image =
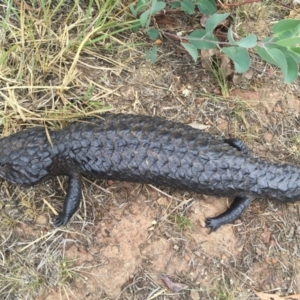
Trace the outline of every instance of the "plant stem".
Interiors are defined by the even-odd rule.
[[[256,2],[260,2],[262,0],[245,0],[247,1],[237,3],[221,4],[217,4],[218,7],[233,7],[240,6]]]

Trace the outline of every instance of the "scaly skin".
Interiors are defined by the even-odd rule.
[[[233,221],[240,216],[250,204],[252,199],[257,197],[274,199],[278,201],[287,202],[295,201],[300,199],[300,171],[299,167],[283,164],[273,164],[248,155],[248,150],[242,142],[236,139],[222,140],[183,124],[168,121],[155,117],[116,114],[109,114],[100,119],[93,119],[74,123],[60,131],[49,131],[52,146],[48,140],[43,128],[34,128],[0,139],[0,176],[4,179],[17,184],[30,186],[36,184],[50,176],[65,175],[69,177],[69,185],[62,213],[56,218],[55,225],[60,226],[66,224],[78,208],[81,196],[81,175],[104,179],[110,179],[155,184],[217,196],[233,197],[234,201],[229,209],[218,217],[207,219],[205,224],[213,231],[222,225]]]

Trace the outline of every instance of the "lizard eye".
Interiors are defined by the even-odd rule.
[[[4,163],[0,163],[0,167],[5,167],[5,164]]]

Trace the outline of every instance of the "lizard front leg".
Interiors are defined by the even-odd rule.
[[[67,224],[70,219],[74,214],[78,208],[80,203],[81,195],[81,174],[79,173],[72,173],[69,175],[67,195],[65,199],[62,213],[59,214],[56,218],[54,222],[54,225],[58,227],[59,226],[63,226]]]

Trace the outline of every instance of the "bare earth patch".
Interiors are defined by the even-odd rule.
[[[152,275],[158,285],[163,286],[161,276],[164,274],[171,278],[180,278],[184,275],[184,280],[193,284],[187,288],[199,289],[204,286],[210,290],[217,289],[218,279],[214,280],[215,274],[210,274],[209,261],[221,260],[221,265],[229,263],[239,252],[236,246],[237,241],[231,226],[225,226],[215,233],[208,235],[208,229],[203,228],[205,217],[216,215],[227,208],[225,202],[217,198],[209,198],[204,202],[194,202],[186,216],[192,221],[193,227],[184,233],[174,230],[171,225],[166,222],[157,225],[156,219],[170,204],[170,200],[163,199],[164,204],[160,205],[154,200],[149,201],[144,194],[139,194],[136,200],[132,201],[126,209],[111,208],[109,212],[110,216],[94,227],[93,246],[88,249],[77,245],[71,246],[66,252],[66,257],[76,261],[76,265],[90,266],[88,274],[84,275],[84,280],[75,281],[72,287],[72,292],[67,296],[72,299],[72,294],[85,296],[91,299],[99,299],[99,292],[104,294],[110,299],[122,298],[128,294],[127,282],[130,285],[135,285],[135,275],[142,271]],[[52,292],[45,299],[57,299],[60,293]],[[163,198],[156,199],[161,203]],[[96,261],[101,262],[95,267]],[[216,269],[220,268],[220,264]]]

